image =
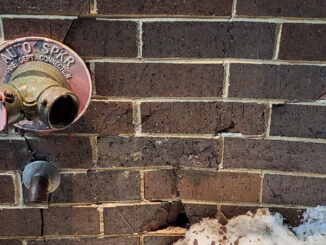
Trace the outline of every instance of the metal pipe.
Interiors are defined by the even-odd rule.
[[[26,119],[31,121],[37,119],[41,121],[52,129],[62,129],[68,127],[78,115],[79,105],[78,97],[70,90],[63,75],[56,68],[49,64],[38,61],[33,61],[20,66],[12,73],[10,80],[7,84],[0,86],[0,95],[2,95],[2,103],[7,115],[7,123],[10,124],[15,123],[25,118]]]
[[[29,191],[28,197],[30,202],[42,203],[47,202],[47,193],[51,193],[57,189],[60,183],[61,179],[60,175],[56,167],[48,162],[44,161],[36,161],[28,164],[25,168],[23,172],[23,182],[25,186]]]

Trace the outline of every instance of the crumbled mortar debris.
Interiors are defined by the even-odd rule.
[[[193,225],[186,234],[184,239],[178,241],[173,245],[230,245],[285,245],[319,245],[326,244],[326,206],[317,206],[317,207],[307,209],[303,216],[304,217],[303,222],[299,227],[294,228],[284,224],[282,216],[278,213],[271,215],[268,209],[258,209],[255,215],[249,212],[245,215],[241,215],[228,221],[226,225],[222,225],[215,219],[204,219],[199,223]]]

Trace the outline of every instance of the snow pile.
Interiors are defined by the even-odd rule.
[[[303,224],[295,228],[293,228],[294,231],[301,240],[305,241],[305,244],[326,244],[326,206],[316,206],[318,207],[307,209],[307,210],[303,215]]]
[[[304,223],[296,228],[289,227],[283,223],[283,217],[278,213],[271,215],[267,209],[259,209],[255,215],[249,212],[245,215],[238,216],[228,221],[228,223],[224,226],[218,223],[218,221],[214,219],[203,219],[199,224],[194,224],[186,234],[184,239],[173,244],[176,245],[217,245],[221,244],[244,245],[315,245],[321,245],[326,244],[326,207],[317,206],[319,207],[308,209],[304,215]]]

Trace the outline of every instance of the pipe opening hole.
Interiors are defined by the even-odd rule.
[[[63,128],[67,126],[73,122],[76,117],[78,113],[78,109],[79,107],[77,99],[73,96],[69,95],[64,95],[57,99],[53,104],[50,109],[49,116],[49,122],[51,127],[54,128],[58,129]]]

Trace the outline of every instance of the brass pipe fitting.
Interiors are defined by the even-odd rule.
[[[57,68],[51,65],[40,61],[32,61],[18,67],[12,74],[8,83],[0,86],[0,94],[2,94],[2,103],[7,112],[7,118],[8,124],[12,124],[24,119],[30,120],[31,121],[36,119],[41,121],[51,129],[62,129],[68,127],[74,120],[77,117],[79,108],[79,101],[77,96],[69,88],[64,77]]]

